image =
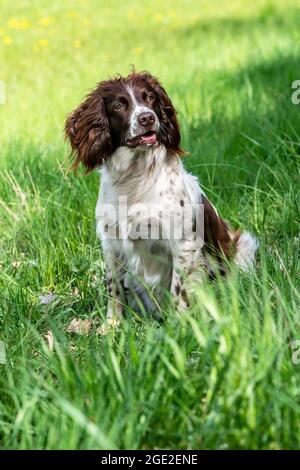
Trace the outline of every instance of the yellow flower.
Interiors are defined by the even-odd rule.
[[[75,40],[74,43],[73,42],[75,48],[80,48],[81,46],[81,41],[77,40]]]
[[[67,16],[71,17],[69,18],[74,18],[78,17],[78,12],[76,11],[69,11],[68,13],[67,11]]]
[[[155,14],[154,19],[156,20],[154,21],[161,22],[163,18],[164,17],[160,14]]]
[[[23,30],[29,29],[31,25],[31,23],[26,19],[17,20],[16,18],[12,18],[12,19],[8,21],[7,26],[12,29],[16,29]]]
[[[127,13],[127,17],[130,19],[132,19],[135,15],[133,11],[128,11]]]
[[[53,17],[44,17],[39,20],[39,23],[43,26],[47,26],[51,24],[55,21],[55,18]]]
[[[6,35],[3,39],[3,44],[5,45],[9,45],[13,42],[12,41],[11,37],[7,36]]]
[[[17,19],[13,18],[11,19],[7,22],[7,25],[9,28],[16,29],[18,28],[18,24],[19,24]]]
[[[172,10],[169,12],[169,16],[172,18],[175,18],[176,16],[176,11]]]
[[[18,29],[21,29],[26,30],[30,28],[31,24],[28,20],[24,19],[20,21],[19,22]]]
[[[47,39],[43,38],[38,40],[38,44],[40,47],[44,47],[48,46],[48,42],[49,43]]]
[[[137,55],[141,54],[143,50],[143,48],[141,47],[136,47],[132,49],[132,52]]]

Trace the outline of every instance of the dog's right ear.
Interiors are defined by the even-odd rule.
[[[110,126],[106,114],[104,100],[102,94],[102,82],[87,97],[85,101],[74,111],[68,117],[65,124],[65,135],[70,141],[72,149],[72,154],[74,158],[72,168],[75,172],[81,162],[85,168],[87,173],[102,165],[113,150]]]

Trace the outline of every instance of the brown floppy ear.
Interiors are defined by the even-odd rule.
[[[75,171],[81,162],[85,168],[87,173],[97,167],[102,165],[107,158],[113,151],[112,141],[109,123],[106,115],[105,106],[101,90],[102,86],[101,82],[95,90],[91,92],[83,103],[74,111],[68,117],[65,124],[65,135],[70,141],[74,158],[74,162],[71,168]]]
[[[181,140],[180,130],[177,118],[176,111],[173,105],[171,100],[167,94],[164,88],[161,84],[158,79],[154,77],[149,74],[148,79],[152,88],[153,88],[159,99],[160,108],[162,114],[161,121],[163,128],[163,130],[161,138],[163,142],[167,149],[171,150],[174,154],[185,154],[186,152],[180,148],[180,138]]]

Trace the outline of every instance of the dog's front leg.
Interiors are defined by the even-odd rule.
[[[188,308],[190,304],[188,299],[187,292],[183,278],[183,275],[179,274],[179,272],[176,268],[176,266],[173,266],[172,278],[171,285],[171,294],[175,300],[175,304],[179,311],[184,311]]]
[[[121,294],[124,289],[123,282],[121,278],[123,274],[119,273],[115,274],[117,273],[108,272],[107,283],[108,304],[107,305],[107,319],[111,320],[114,319],[120,321],[122,317],[123,309],[122,295]]]
[[[171,287],[171,293],[174,298],[179,310],[183,311],[190,307],[190,297],[193,290],[192,286],[202,282],[205,274],[205,267],[203,258],[201,254],[201,250],[197,248],[198,249],[180,249],[176,255],[173,254],[173,269]]]
[[[122,319],[123,315],[124,295],[124,269],[121,259],[111,257],[110,255],[105,257],[105,260],[107,272],[107,276],[106,287],[108,298],[106,319],[102,326],[99,328],[98,332],[103,335],[109,332],[113,328],[117,327]]]

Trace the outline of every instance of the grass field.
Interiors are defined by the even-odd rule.
[[[5,82],[6,102],[0,105],[1,148],[0,153],[0,335],[0,446],[5,449],[185,448],[258,449],[298,448],[300,444],[300,367],[292,359],[294,341],[300,340],[299,250],[300,107],[291,102],[291,83],[300,77],[300,4],[296,0],[216,1],[96,1],[20,0],[16,3],[2,0],[0,26],[0,81]],[[73,318],[100,320],[105,315],[106,303],[100,247],[95,233],[94,212],[99,184],[97,173],[80,178],[67,173],[69,149],[62,136],[65,117],[97,82],[115,73],[128,74],[131,63],[160,77],[177,107],[182,128],[183,147],[192,153],[184,161],[187,168],[197,176],[213,203],[234,226],[247,226],[261,240],[257,268],[252,276],[233,273],[230,279],[197,287],[197,298],[188,313],[181,317],[171,310],[162,326],[150,319],[128,319],[116,333],[100,338],[93,330],[89,336],[71,336],[65,329]],[[50,350],[45,336],[50,329],[54,337],[54,350]],[[42,304],[42,295],[53,293],[52,303]]]

